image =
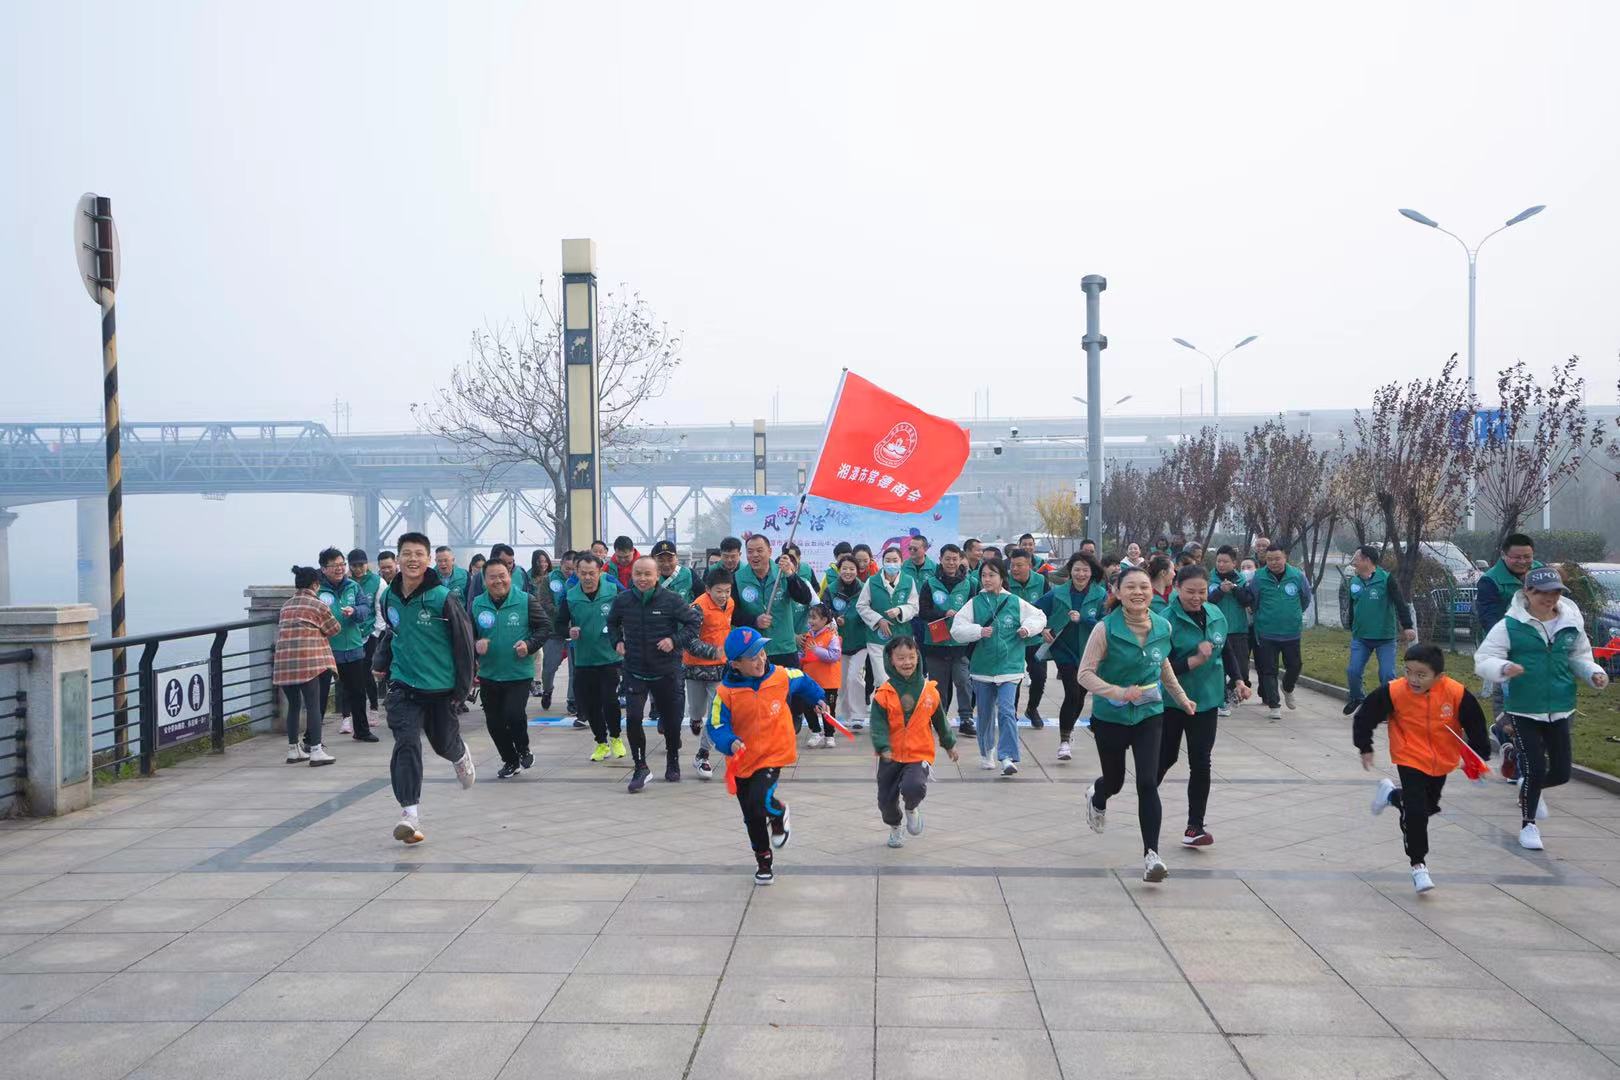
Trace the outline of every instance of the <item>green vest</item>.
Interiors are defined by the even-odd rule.
[[[692,600],[693,580],[690,568],[683,566],[678,566],[675,572],[667,578],[660,577],[659,583],[660,587],[673,591],[682,599],[688,601]]]
[[[361,587],[354,579],[346,577],[340,585],[334,587],[323,573],[318,579],[317,598],[326,604],[342,628],[340,633],[330,639],[329,643],[334,653],[362,649],[373,625],[371,620],[360,621],[358,611],[352,616],[346,616],[341,612],[343,607],[356,608],[362,595]]]
[[[902,573],[921,583],[934,576],[938,569],[938,565],[936,561],[925,556],[924,562],[920,570],[911,559],[907,558],[902,565]]]
[[[570,625],[580,629],[580,636],[573,644],[575,667],[601,667],[620,663],[622,658],[618,654],[610,638],[607,620],[614,596],[621,590],[616,582],[604,571],[594,597],[588,597],[578,583],[565,592]]]
[[[460,566],[454,566],[447,582],[441,574],[441,581],[455,597],[464,602],[466,596],[469,577],[467,570]]]
[[[1097,669],[1099,677],[1116,687],[1154,686],[1162,688],[1162,665],[1172,652],[1170,624],[1161,616],[1150,614],[1150,628],[1146,643],[1139,642],[1135,634],[1125,623],[1123,608],[1116,608],[1101,624],[1107,628],[1107,654]],[[1093,715],[1096,720],[1126,725],[1135,725],[1164,711],[1164,701],[1127,704],[1116,702],[1101,694],[1092,694]]]
[[[1077,600],[1072,583],[1067,583],[1052,590],[1051,612],[1048,617],[1047,627],[1055,636],[1051,652],[1054,659],[1066,663],[1078,663],[1093,629],[1102,618],[1107,596],[1106,587],[1095,583],[1089,585],[1084,597]],[[1071,621],[1068,614],[1077,609],[1081,614],[1079,621]]]
[[[1200,628],[1177,597],[1168,606],[1168,619],[1171,630],[1172,659],[1183,659],[1193,655],[1202,641],[1209,641],[1213,650],[1211,657],[1198,667],[1179,677],[1186,695],[1193,700],[1198,711],[1216,708],[1225,703],[1225,675],[1222,654],[1228,633],[1228,622],[1217,606],[1206,602],[1203,608],[1206,617],[1205,626]]]
[[[751,627],[764,610],[764,606],[780,574],[779,568],[772,564],[765,579],[760,579],[749,565],[744,563],[739,565],[734,577],[733,596],[742,621]],[[794,609],[802,606],[790,601],[786,582],[775,588],[776,596],[771,610],[772,624],[767,634],[767,655],[797,654],[797,614]]]
[[[1575,626],[1564,626],[1549,643],[1540,626],[1507,615],[1504,619],[1508,627],[1509,660],[1524,667],[1523,673],[1503,683],[1504,707],[1508,712],[1538,714],[1574,711],[1577,681],[1569,653],[1578,640],[1579,632]]]
[[[1032,570],[1029,581],[1021,585],[1009,574],[1005,583],[1006,589],[1014,595],[1031,604],[1035,604],[1049,590],[1045,577]]]
[[[488,649],[478,660],[479,675],[485,679],[502,682],[534,680],[535,668],[533,653],[521,658],[513,652],[513,645],[529,637],[529,593],[514,589],[510,590],[504,602],[497,606],[487,589],[474,600],[470,614],[476,639],[489,641]]]
[[[915,579],[902,570],[892,590],[885,584],[884,575],[880,572],[869,579],[866,584],[869,591],[868,602],[871,608],[883,618],[888,619],[883,613],[892,608],[897,608],[912,598],[916,585]],[[898,622],[890,620],[892,632],[887,638],[876,628],[868,628],[869,643],[885,645],[893,637],[914,637],[912,624],[908,621]]]
[[[553,569],[547,576],[547,585],[552,596],[554,606],[560,604],[567,590],[567,576],[561,569]]]
[[[836,562],[824,571],[817,594],[824,599],[828,597],[838,581],[838,569]]]
[[[1348,581],[1352,610],[1352,637],[1368,641],[1394,640],[1397,633],[1397,614],[1388,594],[1388,573],[1381,568],[1376,568],[1365,582],[1353,572]]]
[[[1229,633],[1243,634],[1248,630],[1250,623],[1250,611],[1238,598],[1236,590],[1244,585],[1240,575],[1234,582],[1234,590],[1227,592],[1220,591],[1219,586],[1223,580],[1216,575],[1212,575],[1211,583],[1215,588],[1213,603],[1221,610],[1227,621]]]
[[[1522,589],[1523,581],[1509,570],[1503,560],[1499,558],[1496,562],[1484,575],[1495,583],[1499,589],[1504,612],[1511,601],[1514,595]],[[1545,564],[1537,560],[1533,560],[1531,569],[1540,568]]]
[[[856,610],[857,596],[844,597],[829,589],[825,594],[826,602],[833,612],[835,618],[844,618],[843,626],[835,626],[840,636],[843,654],[850,654],[866,647],[870,636],[868,628]]]
[[[1026,640],[1018,637],[1017,632],[1022,623],[1021,609],[1017,596],[1008,590],[998,594],[981,592],[972,599],[973,622],[982,627],[991,626],[994,632],[991,636],[977,641],[970,660],[970,672],[975,675],[998,676],[1023,672],[1026,667]]]
[[[972,577],[965,574],[960,582],[953,587],[947,587],[939,576],[939,571],[937,566],[922,583],[920,587],[927,589],[935,607],[942,611],[959,610],[969,602],[973,596]],[[934,648],[966,648],[964,644],[956,642],[953,638],[948,638],[945,642],[929,644]]]
[[[1296,567],[1288,565],[1280,582],[1269,569],[1260,568],[1251,583],[1257,597],[1254,624],[1257,635],[1262,638],[1289,640],[1299,637],[1303,626],[1303,613],[1298,599],[1305,580],[1303,573]]]
[[[418,690],[433,692],[451,690],[455,684],[455,666],[448,625],[443,612],[445,603],[454,603],[447,588],[441,584],[420,591],[407,602],[401,599],[392,588],[385,590],[383,598],[385,621],[392,631],[390,678]]]
[[[1150,602],[1150,612],[1161,616],[1167,616],[1169,604],[1169,597],[1159,595],[1155,591]]]

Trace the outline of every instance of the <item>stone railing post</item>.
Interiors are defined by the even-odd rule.
[[[58,816],[89,806],[92,800],[91,680],[90,663],[91,624],[97,617],[96,608],[84,604],[0,606],[0,653],[26,649],[34,654],[26,664],[0,665],[0,685],[26,691],[26,715],[23,725],[26,776],[21,787],[29,813],[35,816]]]
[[[263,721],[256,721],[252,726],[257,735],[278,730],[282,727],[284,703],[272,682],[269,666],[255,671],[250,685],[251,697],[249,702],[271,701],[270,717]],[[292,585],[249,586],[244,592],[247,601],[247,615],[249,619],[276,618],[283,604],[296,592]],[[266,625],[253,627],[249,630],[248,647],[252,652],[250,659],[256,663],[272,660],[272,650],[277,636],[277,626],[272,622]]]

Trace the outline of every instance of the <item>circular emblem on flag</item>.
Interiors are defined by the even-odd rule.
[[[750,603],[756,603],[759,598],[759,591],[757,587],[750,585],[745,585],[742,590],[742,595],[743,599]]]
[[[947,601],[948,595],[945,591],[937,589],[933,591],[933,600],[936,605],[943,607]]]
[[[329,591],[322,590],[318,595],[319,600],[324,604],[330,606],[335,600],[334,594]]]
[[[889,468],[895,468],[901,466],[913,455],[917,448],[919,435],[916,428],[907,421],[894,424],[887,434],[874,446],[873,455],[877,463]]]
[[[753,501],[749,500],[743,502],[740,506],[741,511],[745,514],[751,515],[757,512],[758,507]]]
[[[1284,590],[1287,595],[1292,596],[1297,595],[1298,589],[1296,583],[1290,582],[1284,585]]]
[[[393,607],[388,607],[386,614],[387,620],[392,626],[398,627],[400,620],[400,614],[398,609]]]
[[[496,621],[494,613],[486,610],[479,613],[477,617],[477,621],[479,626],[484,629],[490,629]]]

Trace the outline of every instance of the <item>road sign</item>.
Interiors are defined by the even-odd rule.
[[[1090,481],[1086,478],[1080,478],[1075,480],[1074,495],[1076,503],[1082,505],[1089,505],[1090,501]]]
[[[206,734],[210,726],[210,705],[208,689],[208,663],[204,661],[163,672],[155,676],[158,682],[158,747],[165,747]]]
[[[95,213],[96,194],[86,192],[80,199],[76,208],[74,223],[74,240],[79,273],[92,301],[98,304],[103,302],[100,268],[98,262],[97,233]],[[111,240],[112,269],[111,274],[112,289],[116,293],[121,267],[120,247],[115,224],[109,220],[107,224]]]
[[[1462,410],[1453,414],[1451,422],[1451,438],[1453,445],[1459,445],[1469,436],[1464,434],[1469,431],[1476,446],[1508,440],[1509,434],[1508,416],[1505,409],[1477,409],[1471,416]]]

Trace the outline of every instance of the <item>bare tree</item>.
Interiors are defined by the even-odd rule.
[[[1133,540],[1149,543],[1163,523],[1162,506],[1156,505],[1150,487],[1148,474],[1128,463],[1111,462],[1104,483],[1103,506],[1106,514],[1104,525],[1122,549]]]
[[[1270,420],[1245,434],[1235,504],[1248,532],[1267,535],[1276,543],[1291,547],[1306,539],[1307,531],[1313,527],[1326,500],[1325,491],[1328,474],[1328,451],[1317,451],[1308,432],[1290,433],[1280,420]]]
[[[479,484],[486,487],[515,465],[536,464],[549,476],[554,493],[554,537],[565,535],[568,507],[566,476],[567,416],[560,305],[548,297],[542,280],[537,301],[518,321],[483,328],[473,334],[469,357],[452,372],[448,387],[437,389],[433,401],[411,405],[421,427],[456,446],[458,461],[467,465]],[[681,362],[681,337],[657,318],[648,300],[624,287],[599,295],[597,340],[601,449],[606,450],[638,440],[634,422],[642,406],[662,393]]]
[[[1381,535],[1384,522],[1378,495],[1376,479],[1370,471],[1370,463],[1363,458],[1350,453],[1347,437],[1341,431],[1339,454],[1332,468],[1330,481],[1334,504],[1340,516],[1352,527],[1357,547],[1373,543],[1373,537],[1380,536],[1380,547],[1388,544],[1388,538]]]
[[[1175,530],[1189,532],[1207,547],[1217,527],[1230,509],[1239,472],[1243,466],[1243,454],[1237,445],[1222,439],[1217,428],[1206,425],[1193,437],[1180,441],[1173,451],[1165,453],[1161,467],[1173,492],[1171,524]]]
[[[1476,448],[1472,430],[1476,401],[1465,380],[1456,376],[1456,355],[1452,354],[1438,378],[1388,384],[1377,389],[1369,412],[1356,411],[1349,459],[1373,484],[1387,539],[1396,543],[1397,579],[1404,593],[1410,596],[1421,556],[1419,541],[1454,530],[1464,507],[1469,477],[1473,471]]]

